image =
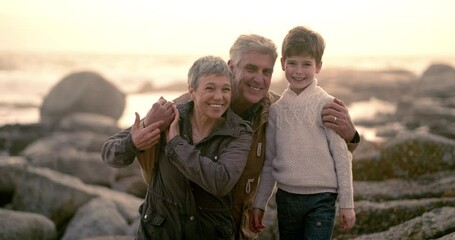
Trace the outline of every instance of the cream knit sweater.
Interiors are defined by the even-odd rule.
[[[311,194],[325,192],[339,192],[339,208],[354,208],[352,177],[352,154],[348,151],[346,142],[334,131],[324,127],[321,117],[321,110],[326,103],[333,101],[333,97],[329,95],[317,85],[316,78],[307,88],[298,95],[287,87],[279,100],[270,106],[268,119],[266,147],[266,156],[254,204],[255,208],[265,209],[276,182],[277,187],[285,191],[298,194]]]

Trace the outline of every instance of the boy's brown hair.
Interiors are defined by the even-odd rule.
[[[325,47],[325,42],[320,34],[302,26],[297,26],[289,31],[285,37],[282,44],[282,57],[285,59],[290,56],[303,55],[309,55],[315,58],[317,64],[320,64],[321,62]]]

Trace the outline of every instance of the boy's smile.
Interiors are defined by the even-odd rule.
[[[281,62],[282,68],[285,72],[286,78],[290,85],[290,89],[296,93],[296,94],[300,94],[306,87],[312,83],[314,79],[316,74],[320,72],[323,63],[317,64],[315,58],[309,55],[297,55],[285,58],[281,58]]]

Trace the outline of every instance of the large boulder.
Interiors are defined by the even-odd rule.
[[[455,70],[452,66],[444,64],[434,64],[425,70],[416,85],[417,95],[420,97],[430,97],[443,98],[452,97],[455,90]]]
[[[0,209],[0,239],[17,240],[25,239],[44,240],[52,240],[57,239],[57,233],[56,228],[54,224],[51,220],[44,216],[38,214],[25,212],[15,211],[4,209]]]
[[[41,123],[46,126],[52,127],[59,123],[62,118],[73,113],[94,113],[111,117],[117,120],[122,116],[126,103],[126,95],[110,82],[100,75],[94,72],[77,72],[72,73],[65,77],[56,85],[52,88],[44,100],[40,110]]]
[[[110,117],[98,114],[88,113],[73,113],[66,116],[59,122],[58,130],[74,132],[87,131],[103,134],[112,135],[122,130],[117,126],[117,120]]]
[[[95,198],[79,208],[74,216],[69,223],[61,240],[83,239],[89,237],[96,237],[110,235],[125,235],[129,226],[127,222],[117,208],[118,208],[114,201],[98,197],[100,198]]]
[[[443,207],[441,208],[437,208],[431,211],[395,226],[384,231],[367,235],[364,235],[353,239],[360,240],[367,240],[408,239],[454,239],[455,234],[452,232],[455,227],[455,218],[453,217],[455,213],[455,207]]]
[[[37,213],[45,216],[54,222],[60,234],[66,225],[73,217],[80,208],[94,198],[101,197],[105,199],[109,199],[114,202],[119,213],[116,217],[121,216],[128,223],[132,223],[141,216],[139,216],[138,209],[143,200],[128,194],[112,190],[108,188],[85,184],[77,178],[45,168],[37,168],[30,166],[22,170],[24,171],[18,174],[20,177],[19,182],[12,184],[17,184],[11,204],[9,205],[11,209],[21,211]],[[6,165],[1,168],[9,169],[15,167]],[[127,233],[130,232],[129,228],[123,230]],[[23,168],[16,167],[18,171]],[[123,222],[123,220],[117,220],[116,221]]]
[[[380,151],[373,153],[368,156],[356,158],[353,162],[353,174],[354,180],[363,181],[374,181],[398,178],[405,179],[417,177],[424,175],[438,172],[455,170],[455,141],[450,139],[424,132],[404,132],[399,134],[396,138],[389,140]]]
[[[31,166],[48,168],[59,172],[68,174],[77,177],[85,183],[109,186],[115,180],[117,169],[108,167],[103,163],[99,151],[105,139],[102,135],[95,134],[90,132],[77,132],[73,133],[63,132],[56,132],[51,135],[40,139],[31,144],[23,151],[23,155],[27,158]]]

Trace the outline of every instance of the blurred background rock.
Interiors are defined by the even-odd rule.
[[[100,149],[106,138],[120,130],[119,119],[126,106],[125,94],[99,73],[83,71],[68,73],[49,91],[40,107],[41,117],[39,123],[23,124],[6,124],[0,128],[0,191],[0,215],[8,219],[20,219],[21,224],[11,224],[7,221],[1,221],[0,230],[4,236],[34,236],[39,239],[133,239],[139,219],[137,210],[146,192],[146,186],[142,179],[137,162],[126,168],[117,169],[109,167],[101,161]],[[444,64],[430,65],[419,77],[406,70],[377,71],[338,69],[328,69],[318,76],[320,84],[329,92],[355,108],[355,102],[392,102],[395,107],[386,111],[376,111],[373,117],[353,119],[362,137],[361,143],[354,153],[353,166],[357,221],[355,228],[347,233],[339,232],[336,225],[334,239],[453,239],[455,230],[455,128],[455,71],[452,66]],[[274,198],[272,196],[265,219],[267,227],[260,235],[259,239],[277,239],[277,222]],[[281,80],[273,82],[272,91],[281,92],[288,84]],[[361,128],[375,130],[375,137],[368,139],[364,137]]]

